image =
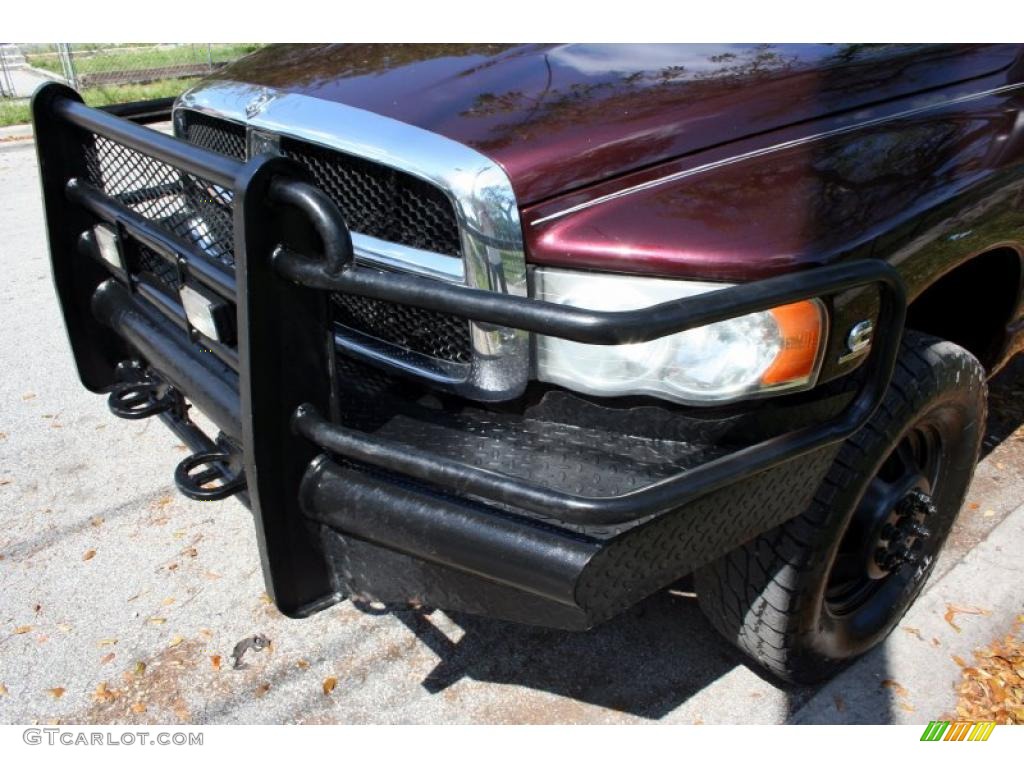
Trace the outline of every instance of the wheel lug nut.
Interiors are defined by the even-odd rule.
[[[931,534],[927,527],[920,523],[916,522],[911,522],[905,527],[906,532],[920,538],[928,538]]]

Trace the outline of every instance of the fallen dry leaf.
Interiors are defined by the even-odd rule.
[[[138,714],[145,713],[147,709],[146,705],[142,702],[138,702],[131,705],[131,712]]]
[[[257,698],[261,698],[266,695],[267,691],[268,693],[271,687],[269,683],[264,683],[257,687],[255,694]]]
[[[912,705],[905,702],[900,702],[899,706],[903,710],[907,712],[912,713],[916,711],[916,708]]]
[[[182,550],[180,554],[185,557],[196,558],[198,554],[198,550],[194,547],[190,547]]]
[[[65,688],[61,687],[55,687],[48,690],[49,695],[55,699],[59,699],[63,696],[65,692]]]
[[[906,697],[908,693],[907,689],[893,679],[884,679],[881,684],[882,687],[892,690],[895,695],[899,697]]]
[[[268,593],[265,592],[260,595],[260,601],[265,604],[272,604],[274,599],[270,597]]]
[[[31,392],[29,392],[22,395],[22,400],[27,401],[36,398],[36,394]]]
[[[145,674],[147,668],[145,663],[141,661],[137,661],[134,666],[132,672],[136,677],[140,677]]]
[[[107,682],[98,683],[96,690],[94,691],[93,698],[96,702],[103,703],[107,703],[116,699],[119,694],[116,690],[110,689]]]
[[[974,651],[976,666],[964,666],[961,671],[961,680],[957,687],[957,700],[956,711],[958,719],[977,721],[993,721],[1003,724],[1024,724],[1024,643],[1015,635],[1009,635],[1001,640],[996,640],[985,647]],[[1014,627],[1017,633],[1024,631],[1024,627],[1019,623]]]
[[[30,625],[24,625],[18,627],[14,629],[13,634],[18,635],[25,634],[31,632],[34,628]]]
[[[976,510],[980,508],[980,504],[976,502],[971,502],[966,506],[970,510]]]
[[[104,522],[104,518],[100,516],[95,516],[90,519],[90,523],[93,527],[97,527],[101,526]]]
[[[952,655],[951,657],[954,662],[959,666],[963,668],[967,667],[967,662],[961,657],[957,655]]]
[[[222,575],[212,571],[206,571],[204,574],[204,578],[212,581],[221,579]]]
[[[88,561],[94,558],[96,554],[96,549],[89,549],[83,554],[82,559],[84,561]]]
[[[9,479],[3,478],[4,479],[0,479],[0,486],[5,486],[10,484],[13,482]]]
[[[101,639],[98,643],[97,642],[98,647],[103,647],[115,645],[118,643],[118,639],[114,638]]]
[[[334,676],[330,676],[325,678],[322,684],[323,695],[330,695],[334,690],[337,684],[337,678]]]
[[[176,602],[176,599],[173,597],[167,597],[162,601],[162,605],[166,606],[170,606]]]
[[[987,518],[991,518],[996,516],[996,512],[993,510],[987,510],[983,513],[983,517]]]
[[[176,647],[184,641],[184,637],[180,635],[176,635],[170,640],[169,647],[172,648]]]
[[[6,686],[4,684],[0,683],[0,696],[7,696],[8,694],[8,690]]]
[[[112,652],[104,655],[100,660],[101,665],[104,665],[114,660],[116,654]]]
[[[148,621],[148,623],[156,625],[162,625],[166,623],[166,618],[160,617],[151,617]]]
[[[310,664],[307,660],[301,659],[296,662],[298,668],[304,670],[309,668]]]
[[[920,630],[916,628],[907,626],[909,627],[902,627],[903,631],[915,637],[919,640],[923,640]]]
[[[944,616],[945,621],[958,633],[963,630],[953,621],[957,614],[974,615],[990,615],[991,611],[986,609],[968,606],[959,606],[952,604],[947,604],[947,610]]]
[[[214,670],[220,670],[222,661],[222,657],[219,655],[212,655],[210,658],[211,664]]]

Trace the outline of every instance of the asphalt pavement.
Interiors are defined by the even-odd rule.
[[[816,689],[779,687],[746,666],[706,624],[686,586],[653,596],[631,611],[584,635],[525,627],[464,615],[341,604],[302,622],[283,618],[265,597],[251,515],[239,502],[198,503],[177,495],[170,477],[185,448],[157,421],[125,422],[109,416],[104,398],[84,392],[77,380],[50,280],[34,150],[29,140],[0,144],[0,251],[4,266],[0,299],[0,722],[345,723],[926,722],[951,709],[955,660],[1000,634],[1021,610],[1019,553],[1024,545],[1024,365],[1017,363],[994,380],[987,451],[950,544],[925,595],[889,641],[830,684]],[[230,656],[236,644],[261,633],[270,647],[246,652],[236,670]],[[948,605],[977,608],[947,621]]]

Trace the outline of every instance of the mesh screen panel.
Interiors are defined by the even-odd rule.
[[[156,222],[186,243],[196,246],[212,258],[233,266],[233,229],[231,205],[231,192],[196,176],[182,172],[171,166],[110,139],[92,134],[85,141],[87,180],[93,186],[149,220]]]

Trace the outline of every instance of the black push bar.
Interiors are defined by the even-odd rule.
[[[860,388],[839,415],[825,422],[781,435],[628,493],[610,497],[587,497],[539,486],[517,477],[474,467],[339,426],[299,400],[292,419],[292,430],[333,454],[401,474],[460,495],[467,494],[576,523],[607,525],[664,513],[723,486],[843,440],[864,425],[882,401],[895,365],[906,313],[906,298],[901,277],[890,265],[878,260],[859,260],[766,279],[636,310],[606,312],[479,290],[406,274],[386,273],[355,267],[350,233],[340,210],[323,192],[307,182],[300,168],[288,160],[259,158],[244,163],[144,128],[107,112],[92,109],[52,88],[51,114],[65,122],[122,143],[146,155],[231,190],[250,190],[252,174],[270,173],[264,193],[269,204],[300,209],[320,240],[320,255],[315,259],[279,245],[269,250],[273,270],[293,284],[317,290],[341,292],[448,313],[480,323],[516,328],[584,343],[606,345],[642,342],[785,304],[877,284],[879,293],[878,335],[862,369]],[[190,247],[125,205],[74,178],[61,190],[68,199],[102,219],[116,224],[169,260],[184,260],[191,276],[223,297],[236,298],[238,277],[213,266]],[[223,393],[215,385],[218,419],[229,434],[239,433],[237,406],[230,406],[232,381]],[[108,306],[125,298],[110,285],[105,294]],[[135,315],[113,312],[106,318],[112,326]],[[159,106],[124,111],[125,115],[153,113]],[[146,347],[146,339],[139,334],[135,345]]]
[[[306,287],[346,293],[452,314],[480,323],[508,326],[583,343],[605,345],[645,342],[723,320],[873,284],[879,287],[878,327],[899,330],[880,335],[869,354],[859,391],[845,409],[831,420],[775,437],[628,493],[610,497],[588,497],[539,486],[512,475],[475,467],[339,426],[320,415],[308,403],[299,407],[293,417],[293,429],[324,449],[347,458],[409,476],[458,494],[469,494],[571,522],[596,525],[615,524],[664,513],[727,484],[844,440],[865,424],[883,398],[896,363],[906,312],[906,297],[902,279],[894,268],[880,260],[861,260],[765,279],[635,310],[609,312],[562,305],[526,297],[489,292],[412,276],[355,268],[344,219],[329,200],[305,198],[306,206],[316,209],[327,257],[316,260],[279,246],[272,255],[274,267],[289,280]]]
[[[873,283],[880,287],[879,328],[903,329],[906,300],[901,278],[893,268],[880,260],[864,260],[771,278],[627,312],[605,312],[568,307],[529,298],[495,294],[415,277],[347,268],[331,276],[324,265],[278,248],[274,263],[282,274],[304,285],[438,310],[479,321],[515,327],[586,343],[605,344],[647,341],[703,325],[805,299],[832,294]],[[885,393],[894,368],[902,333],[894,332],[879,335],[865,365],[863,385],[841,414],[828,421],[775,437],[617,497],[593,497],[571,494],[540,486],[514,476],[457,462],[333,424],[307,405],[299,406],[293,417],[293,429],[331,453],[415,478],[458,494],[468,494],[575,523],[600,525],[621,523],[667,512],[725,485],[845,439],[858,430],[871,417]]]

